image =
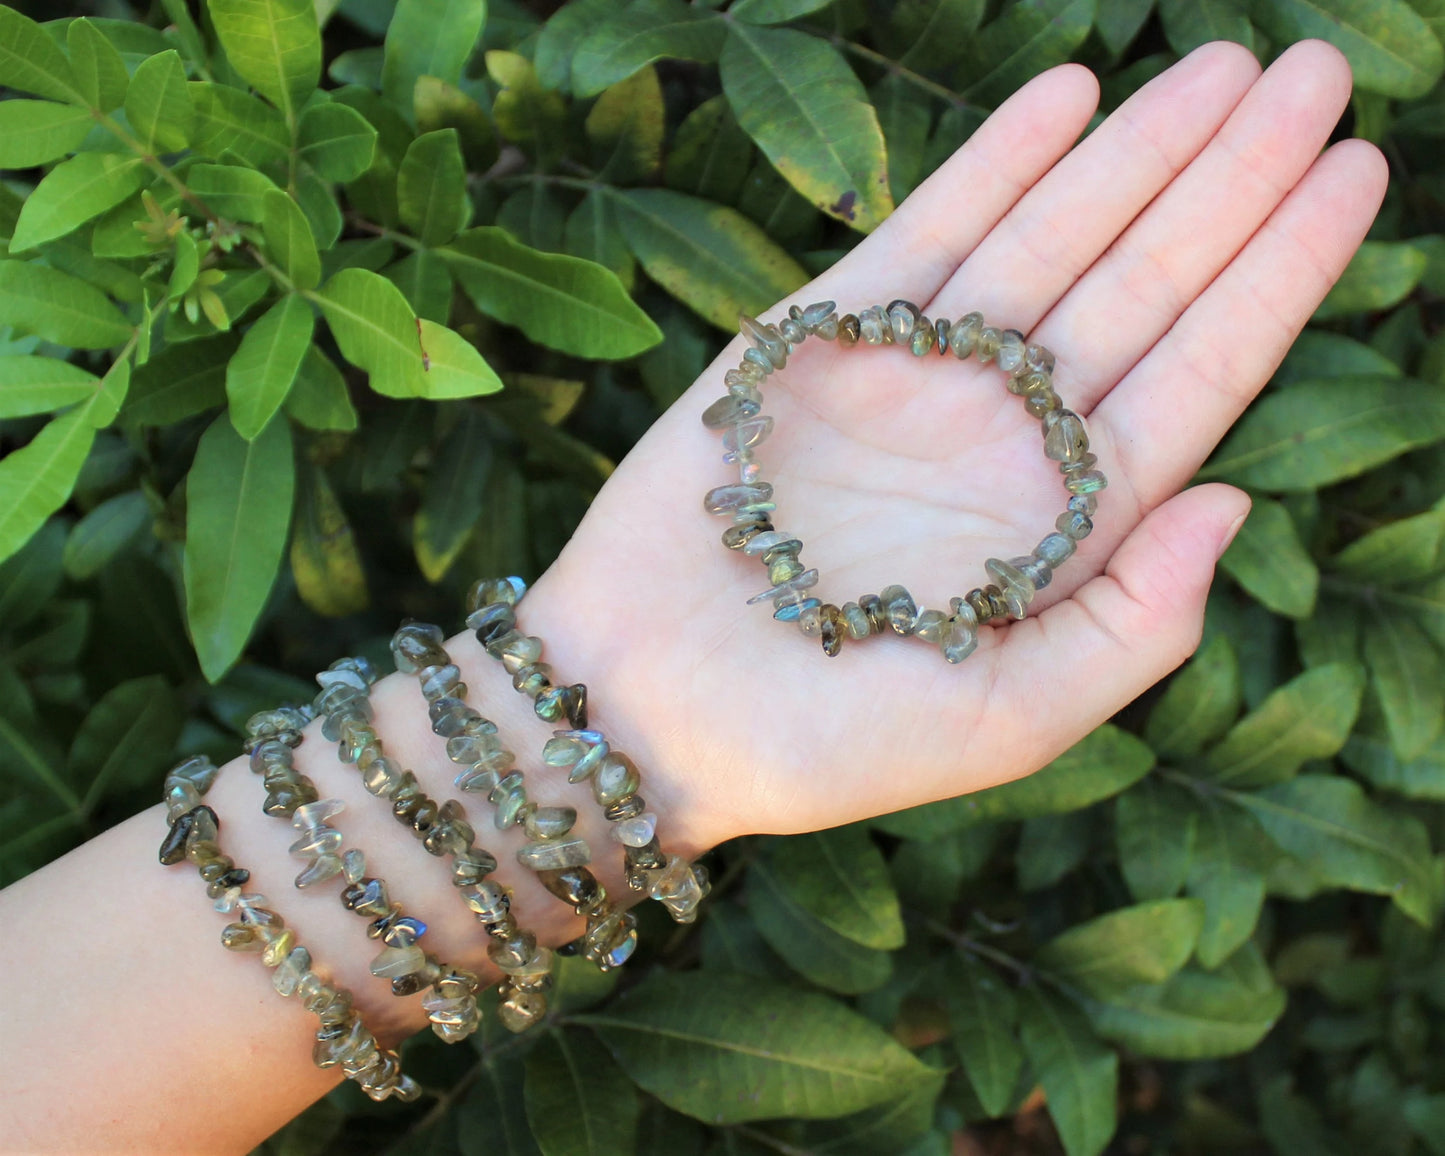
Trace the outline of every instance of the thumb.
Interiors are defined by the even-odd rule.
[[[1000,669],[999,682],[1026,678],[1027,686],[1000,686],[1008,701],[1048,702],[1058,706],[1037,736],[1043,757],[1050,758],[1080,734],[1105,720],[1179,665],[1196,649],[1201,636],[1205,603],[1216,563],[1249,513],[1251,499],[1240,490],[1223,484],[1206,484],[1186,490],[1153,510],[1120,545],[1103,573],[1038,617],[1039,630],[1017,634]]]

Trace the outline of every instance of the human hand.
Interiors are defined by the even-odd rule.
[[[1273,371],[1364,235],[1385,191],[1387,166],[1373,145],[1350,139],[1319,153],[1349,99],[1349,66],[1332,47],[1312,41],[1292,46],[1262,76],[1253,55],[1232,43],[1205,46],[1144,87],[1075,148],[1098,99],[1095,78],[1078,65],[1051,69],[1020,90],[881,227],[834,267],[764,317],[776,321],[790,304],[835,299],[840,313],[905,297],[934,318],[981,310],[989,324],[1019,329],[1057,354],[1056,384],[1065,405],[1088,418],[1093,449],[1109,479],[1091,534],[1037,598],[1027,620],[980,632],[979,650],[957,667],[917,639],[881,638],[846,644],[837,659],[745,599],[767,587],[763,568],[718,543],[727,521],[702,512],[702,494],[737,477],[699,417],[746,346],[738,339],[658,422],[603,489],[565,552],[528,598],[529,627],[545,633],[560,676],[591,682],[595,716],[639,761],[671,834],[700,847],[738,833],[813,830],[987,787],[1035,771],[1180,663],[1197,645],[1212,567],[1249,508],[1246,495],[1223,484],[1181,489]],[[1049,530],[1066,497],[1032,419],[993,366],[861,345],[847,350],[812,339],[763,388],[777,427],[757,456],[776,491],[776,524],[804,540],[803,562],[822,571],[816,595],[836,603],[901,582],[922,606],[940,607],[985,580],[983,559],[1024,553]],[[657,789],[648,768],[670,768]]]

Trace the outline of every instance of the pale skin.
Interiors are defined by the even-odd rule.
[[[1180,490],[1265,382],[1362,239],[1387,187],[1386,162],[1367,142],[1324,145],[1350,96],[1349,68],[1335,49],[1313,41],[1291,47],[1266,72],[1238,45],[1207,45],[1150,83],[1080,143],[1098,97],[1095,78],[1078,65],[1051,69],[1016,94],[869,239],[766,317],[824,298],[847,310],[902,296],[936,317],[974,310],[1053,349],[1063,401],[1084,416],[1109,481],[1093,531],[1020,623],[984,632],[978,652],[956,667],[916,639],[870,638],[834,659],[745,599],[767,585],[761,566],[719,545],[725,522],[701,511],[701,494],[734,478],[699,416],[744,348],[735,341],[651,430],[600,493],[578,532],[519,609],[522,628],[543,638],[558,679],[589,684],[592,720],[637,761],[666,848],[691,856],[738,834],[812,831],[983,788],[1034,772],[1175,667],[1196,647],[1213,566],[1249,508],[1245,494],[1218,483]],[[0,1018],[0,1148],[7,1152],[245,1153],[337,1081],[309,1064],[313,1017],[274,994],[256,956],[226,953],[194,869],[155,864],[164,821],[158,807],[127,822],[0,894],[0,966],[9,990]],[[837,604],[896,581],[935,608],[983,581],[982,559],[1024,553],[1050,528],[1065,499],[1036,427],[993,369],[888,349],[839,349],[811,340],[765,388],[777,430],[758,455],[779,499],[776,522],[805,540],[804,560],[822,571],[820,596]],[[290,828],[260,814],[260,786],[237,761],[211,791],[225,845],[390,1044],[424,1026],[417,999],[396,1000],[365,969],[375,946],[333,896],[295,892]],[[349,807],[336,823],[408,909],[430,921],[429,945],[446,960],[478,968],[485,957],[477,926],[449,889],[445,863],[426,857],[316,734],[300,747],[297,766]],[[539,764],[546,728],[469,635],[448,642],[479,706],[518,753],[535,799],[576,804],[609,890],[624,895],[612,845],[590,800]],[[379,733],[438,800],[452,796],[449,770],[412,678],[393,674],[375,689]],[[578,922],[510,860],[516,832],[496,833],[469,801],[526,925],[553,944],[575,936]]]

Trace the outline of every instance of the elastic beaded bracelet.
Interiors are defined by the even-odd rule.
[[[583,837],[566,838],[578,818],[572,807],[540,807],[527,798],[523,774],[512,768],[516,757],[496,740],[496,727],[463,701],[468,690],[442,645],[440,627],[416,622],[405,625],[395,638],[398,666],[412,666],[424,656],[441,660],[415,670],[430,711],[434,732],[445,738],[448,758],[462,767],[454,784],[463,791],[485,793],[494,807],[494,823],[500,831],[521,823],[532,840],[517,851],[517,862],[537,873],[544,886],[587,921],[588,928],[575,947],[604,972],[623,965],[636,947],[635,920],[616,910],[602,885],[588,868],[593,852]]]
[[[368,792],[392,803],[393,816],[421,839],[428,854],[452,858],[452,883],[491,939],[488,955],[506,975],[498,987],[498,1015],[506,1029],[519,1033],[545,1017],[548,1006],[546,994],[552,983],[552,952],[537,945],[534,934],[520,928],[511,911],[511,892],[488,877],[498,866],[495,856],[475,844],[475,833],[460,802],[451,799],[439,805],[423,792],[412,771],[405,771],[386,755],[371,723],[372,715],[368,696],[377,674],[368,660],[344,657],[317,678],[325,687],[314,703],[323,720],[323,736],[338,742],[341,761],[355,764]],[[476,1006],[459,992],[451,997],[432,993],[422,1001],[432,1023],[462,1026]],[[453,971],[452,976],[472,974]]]
[[[527,590],[522,578],[514,577],[476,581],[468,594],[468,624],[487,653],[504,664],[516,689],[534,700],[534,712],[547,723],[566,717],[571,729],[557,730],[544,747],[543,758],[550,765],[568,770],[569,783],[590,780],[594,798],[611,824],[612,837],[624,847],[628,886],[661,902],[675,921],[690,924],[709,888],[706,868],[674,855],[664,856],[655,833],[657,816],[646,810],[645,801],[637,794],[641,779],[633,760],[611,746],[601,731],[587,728],[585,685],[553,686],[550,665],[540,662],[542,642],[516,629],[515,606]]]
[[[462,1041],[481,1025],[476,1002],[479,977],[463,969],[451,968],[416,945],[428,929],[425,922],[403,914],[401,906],[390,901],[384,880],[367,876],[365,855],[358,847],[341,851],[342,833],[327,822],[346,808],[339,799],[321,799],[296,806],[290,820],[300,837],[288,849],[307,863],[293,883],[301,890],[343,874],[346,884],[339,897],[344,907],[371,921],[367,936],[381,940],[385,947],[370,964],[371,974],[389,981],[394,996],[407,997],[431,986],[432,1002],[448,1009],[447,1014],[430,1019],[432,1031],[447,1044]],[[247,725],[247,747],[252,771],[264,775],[268,789],[273,782],[304,786],[306,793],[316,794],[312,780],[295,770],[292,751],[303,739],[301,728],[314,714],[309,708],[285,709],[254,715]]]
[[[241,891],[251,875],[222,853],[218,841],[220,822],[213,809],[201,802],[219,772],[207,757],[192,757],[175,766],[165,778],[164,795],[170,827],[158,853],[161,864],[172,865],[187,860],[197,865],[217,912],[239,916],[222,930],[221,941],[231,951],[259,951],[262,963],[273,969],[272,986],[283,997],[299,995],[304,1006],[320,1020],[312,1060],[321,1069],[339,1066],[348,1078],[357,1082],[369,1098],[379,1101],[393,1096],[406,1102],[419,1098],[421,1086],[401,1072],[397,1054],[382,1048],[354,1010],[351,992],[328,982],[313,968],[311,956],[263,895]]]
[[[768,569],[769,589],[748,600],[750,605],[771,601],[776,619],[795,622],[806,636],[820,637],[825,655],[838,655],[845,638],[860,639],[889,630],[937,644],[948,663],[959,663],[977,647],[979,625],[1026,617],[1028,605],[1091,530],[1098,492],[1108,484],[1089,445],[1084,419],[1063,407],[1052,383],[1055,356],[1020,333],[985,325],[981,313],[972,312],[955,322],[928,319],[912,302],[898,300],[839,317],[831,300],[789,309],[789,316],[773,327],[742,314],[739,329],[751,343],[738,367],[724,374],[729,393],[706,408],[702,424],[723,434],[724,463],[739,466],[739,482],[712,489],[703,500],[706,511],[733,518],[723,537],[725,546],[759,558]],[[920,610],[904,586],[892,585],[839,607],[809,594],[820,576],[798,560],[803,544],[796,536],[773,527],[773,486],[762,480],[754,451],[773,431],[774,419],[762,414],[761,381],[786,365],[788,355],[811,335],[838,342],[840,346],[898,344],[923,357],[936,347],[939,354],[996,363],[1008,376],[1008,391],[1022,396],[1028,412],[1042,421],[1045,456],[1058,463],[1069,498],[1053,532],[1042,539],[1029,556],[984,561],[992,582],[951,600],[950,611]]]

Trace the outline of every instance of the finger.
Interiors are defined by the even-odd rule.
[[[978,308],[994,323],[1028,331],[1096,260],[1139,213],[1206,146],[1259,75],[1259,64],[1247,50],[1235,44],[1219,43],[1204,46],[1144,86],[1036,184],[970,254],[927,308],[949,317]]]
[[[1313,164],[1348,102],[1351,82],[1349,66],[1338,50],[1317,40],[1290,47],[1255,84],[1208,146],[1139,217],[1040,324],[1034,339],[1070,353],[1060,366],[1065,397],[1086,414],[1173,323],[1240,250]]]
[[[1119,546],[1104,573],[1037,617],[1008,627],[1002,643],[985,655],[992,665],[984,714],[999,721],[1013,714],[1012,726],[1000,722],[996,731],[1002,744],[994,759],[978,759],[979,766],[1038,767],[1055,757],[1083,733],[1100,724],[1184,661],[1198,645],[1207,595],[1217,561],[1249,511],[1249,497],[1233,487],[1213,483],[1186,490],[1150,513]],[[1026,704],[1031,713],[1021,718],[1019,704]]]
[[[1388,182],[1388,166],[1376,147],[1350,139],[1329,149],[1230,265],[1188,309],[1168,334],[1095,409],[1093,427],[1108,447],[1100,455],[1117,461],[1143,508],[1148,509],[1187,482],[1276,367],[1360,244],[1381,202]]]
[[[844,311],[865,308],[879,293],[921,301],[929,299],[1014,204],[1076,142],[1097,106],[1098,84],[1092,73],[1078,65],[1063,65],[1038,75],[1000,106],[945,163],[917,188],[875,231],[806,289],[811,299],[835,298]]]

